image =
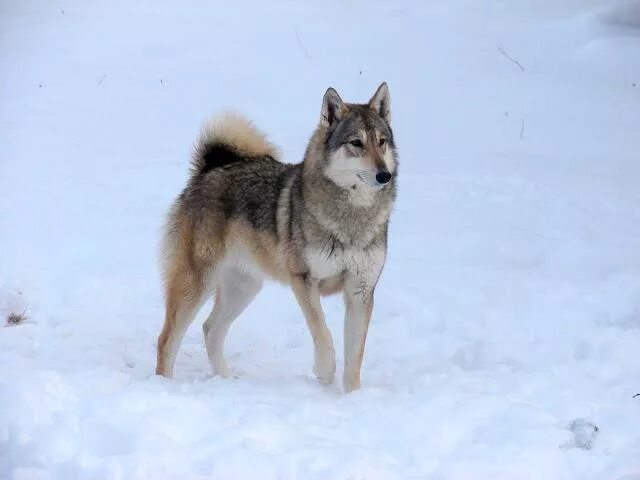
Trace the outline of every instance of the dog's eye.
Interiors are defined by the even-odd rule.
[[[357,148],[362,148],[363,146],[362,140],[356,139],[350,142],[351,145]]]
[[[380,138],[379,142],[379,146],[381,146],[381,147],[385,145],[387,141],[385,138]]]

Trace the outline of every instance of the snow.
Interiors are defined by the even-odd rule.
[[[230,3],[31,1],[0,3],[0,262],[0,311],[27,313],[24,323],[0,328],[0,478],[19,480],[88,479],[528,479],[640,479],[640,396],[640,290],[640,1],[568,1],[292,2],[281,0]],[[312,377],[312,343],[292,294],[281,286],[269,285],[234,325],[226,345],[234,379],[211,377],[200,326],[209,305],[199,314],[182,345],[173,381],[154,376],[155,342],[164,316],[156,252],[164,213],[186,181],[190,148],[205,117],[231,107],[246,114],[280,146],[287,161],[299,161],[319,114],[322,93],[332,85],[349,101],[365,101],[383,79],[390,84],[394,128],[401,156],[400,194],[392,221],[388,261],[380,283],[363,366],[361,390],[345,396],[337,384],[324,387]],[[324,302],[341,363],[342,307],[339,297]]]

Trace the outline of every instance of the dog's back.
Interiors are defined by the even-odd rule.
[[[186,215],[197,215],[202,211],[221,213],[227,221],[236,219],[246,221],[255,228],[274,231],[276,227],[275,214],[277,207],[278,196],[282,181],[291,167],[278,161],[278,152],[248,120],[236,115],[227,114],[206,124],[195,148],[190,181],[179,200]]]
[[[284,179],[293,166],[278,162],[278,152],[248,121],[238,116],[226,115],[204,127],[200,140],[196,146],[192,166],[192,177],[180,200],[187,214],[197,214],[199,210],[221,213],[226,221],[239,220],[244,221],[254,228],[276,233],[276,213],[279,193]]]

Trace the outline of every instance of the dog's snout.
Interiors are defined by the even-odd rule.
[[[390,172],[386,169],[382,169],[377,172],[376,176],[376,180],[378,184],[382,185],[386,184],[390,181],[392,176]]]

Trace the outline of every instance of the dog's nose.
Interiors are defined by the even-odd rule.
[[[376,175],[376,180],[378,184],[382,185],[386,184],[390,181],[392,176],[390,172],[388,170],[384,169],[383,170],[379,170]]]

